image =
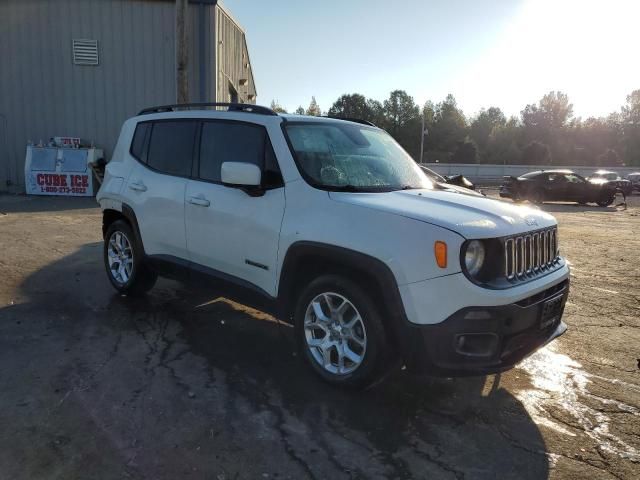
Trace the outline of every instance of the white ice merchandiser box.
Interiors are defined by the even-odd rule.
[[[29,145],[26,152],[25,171],[26,194],[43,195],[80,196],[94,196],[95,183],[90,163],[94,163],[99,159],[103,158],[103,150],[94,148],[71,148]]]

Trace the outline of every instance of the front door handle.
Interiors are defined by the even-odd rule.
[[[140,181],[135,181],[129,184],[129,188],[133,190],[143,192],[147,190],[147,187]]]
[[[192,196],[188,197],[188,202],[194,205],[200,206],[207,207],[210,205],[210,201],[205,198],[201,195],[197,195],[199,196]]]

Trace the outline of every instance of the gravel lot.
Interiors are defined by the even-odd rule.
[[[94,200],[5,196],[0,198],[0,479],[151,478],[157,479],[316,478],[336,479],[361,478],[564,478],[640,478],[640,196],[631,198],[628,207],[583,207],[567,204],[544,205],[559,219],[561,248],[572,264],[572,289],[565,317],[570,330],[561,338],[502,376],[465,379],[428,379],[399,372],[382,385],[359,394],[336,390],[318,381],[294,354],[290,330],[265,315],[221,299],[215,292],[197,290],[163,279],[145,299],[133,300],[115,295],[101,266],[101,216]]]

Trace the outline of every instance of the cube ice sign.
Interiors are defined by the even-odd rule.
[[[94,183],[92,173],[88,163],[102,157],[102,151],[97,149],[63,148],[28,146],[25,165],[25,181],[27,193],[37,195],[89,196],[94,196]]]

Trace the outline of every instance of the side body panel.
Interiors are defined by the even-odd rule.
[[[460,272],[459,252],[464,238],[456,233],[446,229],[390,213],[332,200],[327,192],[316,189],[301,180],[286,184],[287,209],[284,217],[280,239],[280,247],[279,272],[287,250],[292,244],[302,241],[310,241],[350,249],[380,260],[390,268],[399,285],[444,275]],[[435,240],[445,241],[448,245],[448,263],[445,269],[440,268],[435,264],[434,245]]]
[[[184,259],[188,259],[186,244],[184,214],[184,202],[187,179],[163,174],[151,170],[136,162],[134,167],[124,187],[128,205],[133,209],[137,218],[141,236],[147,255],[168,255]]]
[[[191,261],[250,282],[275,297],[276,274],[278,263],[278,246],[281,223],[285,210],[285,199],[284,188],[269,190],[262,196],[251,196],[240,189],[189,179],[186,192],[185,213],[187,245]]]

